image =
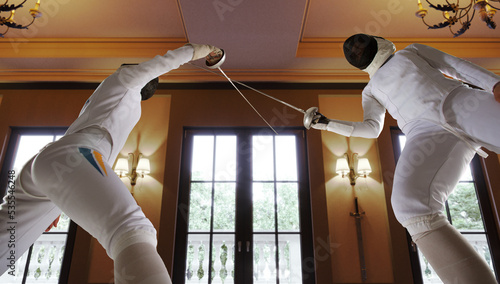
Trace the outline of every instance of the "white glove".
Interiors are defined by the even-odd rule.
[[[217,50],[217,48],[213,46],[205,44],[201,44],[187,43],[186,45],[192,46],[194,50],[192,59],[190,60],[195,60],[206,57],[207,55],[213,51]]]

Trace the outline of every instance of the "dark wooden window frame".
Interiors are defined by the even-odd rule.
[[[175,236],[174,267],[172,277],[173,283],[184,283],[186,266],[185,258],[187,250],[187,241],[189,206],[190,168],[192,157],[192,139],[188,138],[188,133],[196,133],[196,135],[240,135],[249,136],[257,134],[271,135],[275,134],[267,128],[254,127],[218,128],[208,128],[186,127],[184,131],[184,137],[182,149],[181,172],[180,177],[176,229]],[[294,127],[280,129],[280,134],[289,131],[297,133],[301,132],[302,142],[297,144],[297,164],[304,166],[299,168],[299,206],[301,230],[301,249],[303,284],[315,284],[315,269],[311,269],[311,264],[307,261],[314,258],[310,193],[307,151],[306,133],[303,128]],[[251,171],[251,164],[247,163],[245,167],[237,172],[237,191],[244,183],[252,182]],[[239,269],[253,269],[253,260],[250,254],[236,254],[235,262],[241,261],[244,265],[240,265]],[[242,147],[248,150],[238,151],[237,156],[237,168],[241,168],[241,161],[249,161],[251,145],[238,145],[238,150]],[[248,239],[252,234],[251,228],[241,228],[236,224],[236,239]],[[236,214],[247,220],[253,217],[245,212],[252,211],[251,202],[243,202],[250,207],[238,208]],[[235,283],[250,283],[254,280],[252,276],[245,279],[235,279]],[[245,200],[252,200],[251,193],[236,198],[241,198]],[[235,266],[235,276],[239,272]],[[242,271],[240,275],[246,275]]]

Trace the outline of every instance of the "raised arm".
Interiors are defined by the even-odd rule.
[[[174,50],[170,50],[164,55],[156,55],[154,58],[136,65],[125,66],[125,68],[121,68],[116,72],[119,72],[119,79],[126,87],[131,88],[143,87],[146,84],[153,79],[171,71],[192,60],[203,58],[216,49],[216,47],[209,45],[193,44],[189,43]]]

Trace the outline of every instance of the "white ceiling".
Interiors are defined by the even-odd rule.
[[[454,39],[448,29],[428,30],[415,15],[418,0],[399,0],[379,1],[367,0],[345,1],[323,0],[161,0],[124,1],[114,0],[99,1],[95,0],[42,0],[40,9],[44,15],[27,30],[10,30],[0,42],[0,82],[37,81],[100,81],[123,62],[140,62],[188,42],[213,44],[226,50],[227,59],[222,68],[233,78],[250,81],[292,81],[309,82],[362,81],[367,79],[365,74],[349,66],[342,56],[340,47],[343,40],[352,34],[360,32],[379,35],[395,41],[399,49],[411,42],[435,43],[458,56],[464,55],[468,59],[500,74],[500,60],[496,54],[500,41],[500,29],[490,30],[476,16],[469,31],[460,37]],[[162,81],[180,81],[189,82],[222,80],[218,77],[189,65],[185,65],[170,75],[162,77]],[[20,11],[15,15],[19,24],[29,19]],[[429,8],[429,22],[437,23],[440,18],[430,19],[437,13]],[[28,0],[25,4],[25,11],[34,6],[35,0]],[[197,64],[204,65],[201,59]]]

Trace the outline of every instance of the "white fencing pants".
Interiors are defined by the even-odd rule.
[[[397,219],[408,231],[424,255],[444,282],[456,284],[497,283],[495,277],[486,263],[459,233],[456,229],[451,226],[442,213],[446,200],[457,184],[463,172],[476,153],[471,146],[439,126],[425,121],[412,123],[407,134],[407,141],[396,168],[391,202]],[[500,153],[500,104],[487,92],[463,87],[454,91],[444,105],[444,114],[449,124],[490,150]],[[473,147],[478,146],[472,142]]]
[[[406,145],[398,161],[395,173],[392,198],[392,203],[398,222],[403,223],[410,218],[435,214],[441,212],[444,207],[444,203],[458,182],[462,173],[469,165],[475,154],[474,147],[481,145],[494,152],[500,153],[500,103],[496,102],[492,94],[485,91],[473,89],[464,86],[456,89],[450,94],[443,105],[443,113],[448,123],[462,133],[478,143],[469,144],[445,130],[441,126],[425,121],[415,121],[408,124],[405,128],[407,139]]]
[[[16,225],[14,234],[16,245],[14,256],[17,260],[55,219],[60,214],[61,210],[80,226],[96,238],[105,249],[110,257],[114,259],[127,247],[137,243],[148,243],[156,248],[156,231],[121,180],[114,172],[106,160],[110,147],[104,136],[87,133],[75,133],[63,137],[44,149],[24,166],[17,180],[15,196],[16,201],[15,216]],[[0,273],[6,272],[10,263],[7,258],[12,254],[7,245],[7,241],[12,237],[7,230],[9,218],[6,203],[0,208]]]

